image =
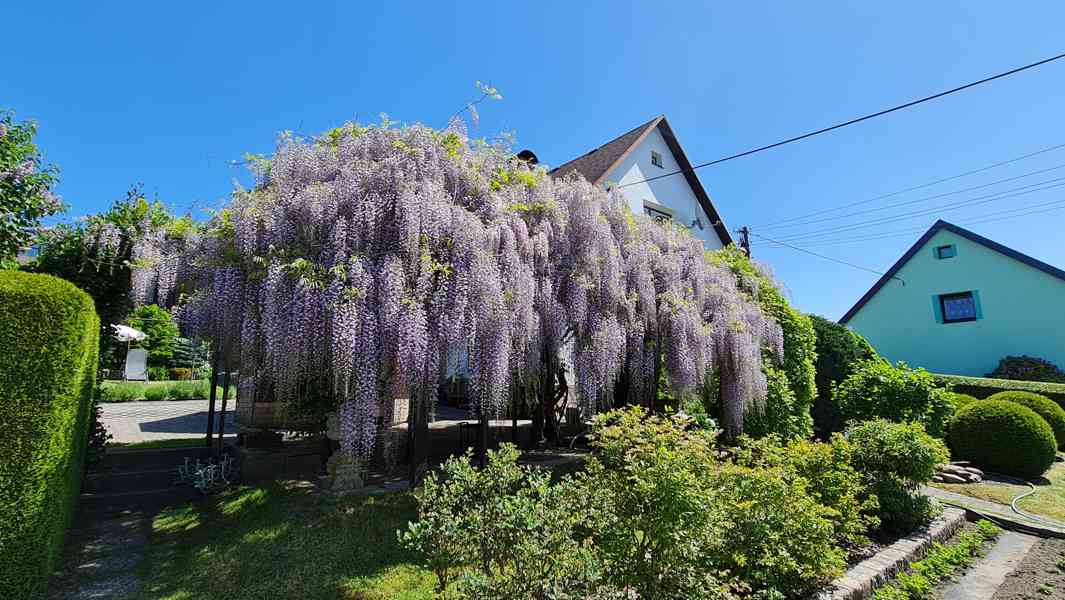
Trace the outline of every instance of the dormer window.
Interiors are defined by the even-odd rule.
[[[948,245],[943,245],[935,247],[935,255],[938,260],[947,259],[955,257],[957,254],[956,246],[952,244]]]
[[[651,164],[659,168],[664,168],[662,156],[660,153],[652,150],[651,153]]]
[[[667,207],[650,201],[644,200],[644,212],[656,222],[659,223],[669,223],[673,218],[673,211]]]

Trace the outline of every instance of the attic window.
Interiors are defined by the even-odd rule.
[[[651,153],[651,161],[652,165],[660,168],[664,168],[663,162],[661,154],[657,152],[652,150]]]
[[[939,300],[941,307],[942,323],[951,323],[973,321],[978,318],[976,303],[973,292],[969,292],[940,295]]]
[[[669,223],[673,218],[673,211],[668,207],[652,202],[645,200],[644,203],[644,212],[655,221],[659,223]]]
[[[955,257],[957,254],[956,246],[952,244],[948,245],[937,246],[935,249],[935,255],[937,259],[946,259]]]

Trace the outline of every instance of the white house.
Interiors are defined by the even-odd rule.
[[[711,250],[722,248],[733,241],[726,227],[680,145],[665,116],[660,115],[611,141],[550,171],[553,176],[563,176],[575,171],[595,185],[610,189],[616,187],[628,201],[634,214],[644,213],[658,219],[670,219],[687,228]],[[671,175],[650,181],[646,180],[672,173]]]

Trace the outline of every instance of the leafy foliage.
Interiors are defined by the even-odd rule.
[[[1058,448],[1065,449],[1065,409],[1046,397],[1035,393],[1022,391],[1006,391],[994,394],[986,399],[991,400],[998,400],[1011,402],[1025,406],[1035,412],[1049,424],[1054,433]]]
[[[1001,531],[999,527],[986,520],[977,521],[976,529],[961,533],[956,540],[948,545],[936,541],[923,559],[910,564],[907,572],[901,573],[894,580],[876,591],[872,596],[873,600],[932,600],[935,596],[935,588],[937,584],[946,579],[959,568],[967,566],[973,562],[984,544],[997,538]]]
[[[4,398],[2,426],[0,430],[0,594],[12,598],[31,598],[43,587],[61,551],[63,540],[80,489],[92,404],[91,397],[96,369],[98,320],[89,297],[71,284],[53,277],[9,271],[0,273],[0,398]]]
[[[736,247],[731,246],[710,254],[710,261],[726,264],[739,279],[742,288],[761,308],[764,313],[777,321],[781,327],[780,349],[783,359],[779,367],[771,361],[762,361],[767,380],[767,396],[759,411],[754,411],[744,428],[745,434],[757,436],[775,433],[787,439],[809,438],[812,433],[813,424],[810,410],[818,393],[815,380],[816,335],[809,317],[791,307],[765,265],[754,262]]]
[[[896,422],[919,422],[932,436],[943,437],[948,422],[953,413],[948,390],[937,387],[933,375],[922,369],[911,369],[903,362],[893,365],[881,359],[870,359],[859,362],[850,376],[833,388],[833,399],[838,407],[840,418],[846,422],[882,418]]]
[[[36,234],[43,218],[61,212],[63,208],[62,200],[50,190],[57,183],[58,169],[53,165],[45,165],[34,141],[38,125],[33,121],[16,122],[13,113],[0,110],[0,267],[10,267],[15,265],[15,258],[20,249],[28,245]]]
[[[1033,410],[1017,403],[999,400],[985,400],[963,407],[952,421],[949,442],[955,458],[971,461],[989,470],[1022,477],[1036,478],[1049,468],[1055,459],[1057,445],[1052,427]]]
[[[1005,356],[999,363],[995,370],[986,376],[988,378],[1056,383],[1065,383],[1065,373],[1059,367],[1044,359],[1026,356]]]
[[[942,441],[928,434],[919,423],[893,423],[883,418],[857,423],[847,430],[846,437],[852,448],[852,464],[865,478],[866,494],[878,498],[880,523],[885,530],[904,533],[929,520],[935,514],[936,506],[918,491],[920,486],[929,482],[939,466],[947,462],[950,456],[947,448]]]
[[[177,325],[173,320],[169,312],[154,304],[138,306],[130,316],[127,322],[129,326],[146,333],[146,338],[139,342],[134,342],[132,346],[146,349],[148,353],[148,367],[160,367],[170,364],[174,357],[176,341],[179,336],[179,330]]]
[[[865,339],[845,326],[817,315],[808,315],[816,334],[816,377],[817,397],[812,410],[815,429],[819,436],[828,438],[832,433],[842,431],[846,426],[840,415],[832,394],[833,386],[843,381],[853,373],[859,361],[877,358],[877,353]]]

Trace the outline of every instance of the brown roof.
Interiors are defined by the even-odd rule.
[[[574,170],[594,185],[601,185],[604,179],[614,166],[656,126],[665,116],[659,115],[651,120],[625,133],[611,141],[595,149],[552,170],[551,175],[566,175]]]
[[[602,185],[607,175],[629,155],[635,148],[654,129],[658,128],[678,163],[681,171],[688,183],[723,245],[727,246],[733,242],[728,230],[702,185],[664,115],[659,115],[647,122],[627,132],[607,143],[550,171],[551,175],[565,175],[571,172],[576,172],[595,185]]]

